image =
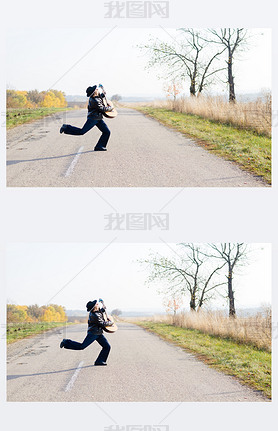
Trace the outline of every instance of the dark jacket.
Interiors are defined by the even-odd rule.
[[[103,308],[98,311],[94,312],[90,311],[89,315],[88,324],[88,332],[89,332],[96,335],[100,335],[103,333],[103,329],[111,323],[107,321],[106,322],[102,313],[106,310]]]
[[[88,109],[88,113],[87,118],[89,118],[97,120],[101,120],[103,117],[103,112],[109,111],[109,107],[106,107],[103,102],[104,94],[99,95],[101,96],[93,97],[92,96],[89,98]]]

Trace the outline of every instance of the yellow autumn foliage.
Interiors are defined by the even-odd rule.
[[[42,321],[49,322],[54,322],[52,321],[58,322],[62,322],[67,320],[63,307],[54,305],[52,304],[45,308],[43,315],[41,319]]]
[[[67,106],[67,102],[66,101],[63,93],[59,91],[55,90],[51,90],[45,93],[43,101],[41,102],[41,106],[44,107],[65,107]]]
[[[67,318],[64,307],[55,304],[51,304],[47,306],[40,307],[37,305],[25,306],[27,305],[19,305],[7,304],[7,323],[30,322],[37,322],[41,321],[46,322],[66,322]]]
[[[49,107],[62,108],[67,106],[67,104],[64,93],[60,91],[56,90],[51,90],[39,92],[36,90],[27,91],[7,90],[7,108],[28,108],[45,107]]]

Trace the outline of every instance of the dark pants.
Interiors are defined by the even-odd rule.
[[[108,141],[110,136],[110,131],[106,124],[103,120],[100,120],[92,119],[88,117],[86,122],[83,126],[82,128],[75,127],[70,125],[66,125],[66,127],[64,131],[65,134],[74,135],[83,135],[86,133],[95,126],[102,132],[102,134],[100,138],[95,147],[96,148],[106,147]]]
[[[85,338],[82,343],[81,343],[67,339],[64,340],[64,348],[66,349],[77,350],[82,350],[89,346],[89,345],[95,341],[97,341],[102,347],[102,349],[100,353],[95,362],[106,362],[107,359],[110,351],[111,347],[107,340],[104,336],[103,334],[99,335],[91,334],[93,333],[88,332],[87,336]]]

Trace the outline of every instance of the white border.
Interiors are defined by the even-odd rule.
[[[273,185],[271,189],[186,189],[171,202],[166,210],[170,213],[171,230],[162,234],[165,241],[174,242],[182,240],[199,242],[232,240],[240,240],[248,242],[273,242],[273,286],[278,286],[277,267],[278,246],[277,213],[277,129],[273,133]],[[33,241],[69,242],[98,241],[109,242],[114,232],[103,231],[103,215],[110,211],[106,203],[88,189],[5,189],[5,156],[3,146],[5,139],[4,130],[1,126],[0,181],[1,219],[1,253],[6,242]],[[88,427],[102,431],[104,427],[113,424],[100,407],[87,403],[5,403],[5,348],[1,339],[0,412],[3,426],[10,431],[25,431],[59,429],[75,430]],[[171,431],[183,431],[187,428],[217,430],[273,429],[277,406],[277,340],[275,340],[273,355],[273,403],[185,403],[177,408],[167,419]],[[120,20],[103,20],[103,1],[93,2],[88,0],[76,2],[63,0],[42,2],[32,0],[16,1],[1,4],[2,28],[9,25],[21,27],[88,27],[93,21],[95,26],[150,27],[161,24],[160,20]],[[162,21],[165,27],[191,26],[196,27],[242,26],[247,27],[273,27],[273,52],[277,53],[276,4],[273,0],[262,3],[251,1],[234,1],[228,5],[219,0],[193,2],[178,0],[170,0],[170,19]],[[155,212],[176,193],[178,189],[104,189],[104,196],[116,205],[119,212]],[[102,407],[122,425],[130,423],[155,424],[175,406],[168,403],[104,403]],[[117,234],[119,242],[157,242],[159,232],[136,232],[130,231]],[[1,113],[4,109],[5,79],[1,63]],[[273,320],[277,323],[277,289],[273,289]],[[273,109],[278,109],[276,101],[277,85],[273,82]],[[5,309],[5,292],[1,288],[1,314]],[[1,255],[1,286],[4,286],[3,272],[5,260]],[[4,42],[3,31],[0,36],[1,56],[3,60]],[[277,69],[277,56],[273,54],[273,77]],[[71,229],[77,220],[81,221],[78,232]]]

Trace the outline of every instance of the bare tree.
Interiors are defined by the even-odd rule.
[[[37,90],[35,89],[36,90],[31,90],[27,92],[27,98],[32,102],[33,102],[38,105],[40,103],[43,101],[43,94]]]
[[[169,82],[171,83],[166,83],[164,87],[164,91],[166,92],[166,96],[169,98],[170,98],[175,102],[178,95],[182,91],[182,87],[181,83],[174,79],[173,79]]]
[[[117,317],[121,315],[122,313],[123,312],[119,309],[113,309],[111,313],[112,316],[117,316]]]
[[[229,308],[229,317],[235,317],[236,313],[235,304],[235,300],[233,286],[233,282],[234,272],[236,265],[242,264],[246,264],[247,262],[248,246],[243,243],[221,243],[219,244],[208,244],[212,252],[206,255],[211,258],[212,257],[223,262],[224,260],[224,265],[227,265],[228,272],[227,276]]]
[[[40,320],[43,314],[43,309],[36,304],[34,305],[32,305],[28,306],[27,311],[30,316],[38,320]]]
[[[169,296],[168,296],[164,298],[164,302],[163,302],[167,312],[170,313],[172,312],[175,317],[176,314],[178,309],[180,309],[183,303],[182,297],[180,294],[178,295],[175,293],[173,293],[169,299]]]
[[[207,50],[209,43],[205,38],[203,33],[193,28],[181,28],[179,30],[183,36],[182,40],[174,40],[172,44],[167,43],[159,40],[152,40],[146,45],[139,47],[146,51],[150,58],[147,67],[152,68],[155,66],[164,66],[166,71],[163,77],[167,79],[181,80],[189,77],[190,83],[189,91],[191,96],[199,95],[208,84],[213,75],[224,68],[213,68],[211,67],[226,48],[222,46],[216,51],[212,52]]]
[[[215,292],[216,288],[226,283],[213,280],[220,270],[226,263],[221,262],[215,266],[208,265],[209,258],[204,253],[202,246],[190,243],[185,244],[181,244],[183,253],[178,254],[178,259],[171,259],[157,255],[143,262],[149,265],[150,273],[148,283],[157,280],[168,280],[169,286],[158,292],[172,296],[183,295],[189,293],[190,298],[189,305],[192,311],[199,310],[205,302],[211,299],[211,295]]]
[[[122,99],[121,95],[117,94],[113,94],[115,95],[112,95],[111,100],[113,101],[117,101],[117,102],[121,100]]]
[[[219,46],[224,46],[224,50],[226,50],[228,55],[227,64],[227,70],[229,90],[229,101],[234,103],[236,99],[235,90],[235,86],[233,72],[233,65],[235,53],[237,51],[244,48],[246,46],[248,37],[247,35],[248,31],[243,28],[222,28],[218,30],[216,29],[208,29],[213,38],[209,40],[207,39],[208,42],[214,43]]]

